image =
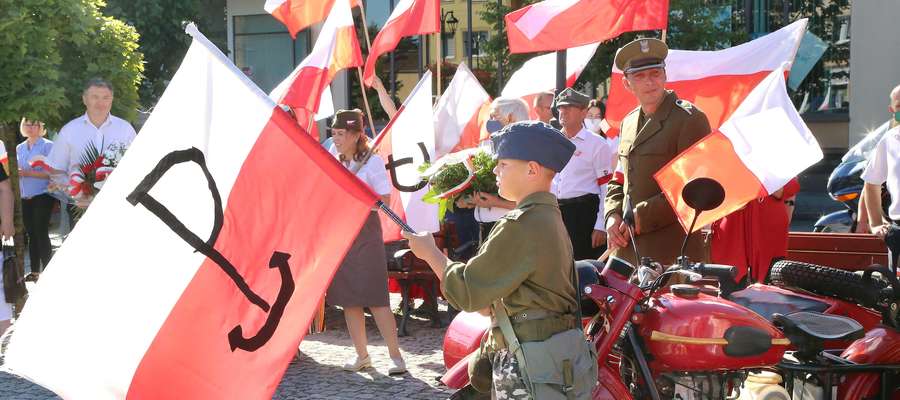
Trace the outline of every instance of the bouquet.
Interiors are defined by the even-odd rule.
[[[470,196],[477,192],[497,194],[498,189],[493,171],[497,163],[489,153],[482,149],[469,149],[447,155],[438,160],[433,164],[426,163],[420,168],[423,178],[427,179],[430,185],[429,191],[424,195],[422,200],[427,203],[439,205],[439,219],[443,220],[446,212],[455,210],[455,201],[461,197]]]
[[[125,145],[118,143],[114,143],[101,152],[93,143],[89,143],[82,156],[79,164],[69,175],[68,187],[66,191],[67,195],[71,197],[79,207],[85,208],[101,189],[106,179],[118,164],[126,149]]]

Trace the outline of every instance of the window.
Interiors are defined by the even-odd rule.
[[[394,52],[395,60],[395,67],[397,72],[417,72],[420,60],[419,49],[419,36],[414,36],[402,38]],[[385,71],[389,70],[389,55],[385,53],[379,60],[380,70]]]
[[[452,35],[444,33],[442,36],[442,53],[445,59],[456,59],[456,48],[455,35]]]
[[[278,21],[267,14],[256,15],[234,16],[234,62],[241,69],[265,92],[269,92],[289,74],[306,56],[310,47],[310,35],[309,30],[298,33],[296,40],[292,40],[285,27]]]
[[[488,32],[482,31],[474,31],[473,34],[472,51],[472,55],[476,57],[482,56],[484,55],[482,45],[488,41],[489,37]],[[468,31],[463,31],[463,40],[464,56],[469,57],[468,46]]]

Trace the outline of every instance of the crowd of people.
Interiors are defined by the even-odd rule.
[[[583,340],[578,341],[577,295],[573,281],[573,260],[615,257],[637,265],[636,245],[642,255],[665,265],[674,263],[681,252],[685,234],[653,174],[712,131],[704,112],[666,87],[666,43],[655,39],[639,39],[619,49],[614,61],[623,74],[624,87],[636,97],[640,105],[623,119],[618,137],[607,137],[603,126],[605,103],[570,88],[557,93],[548,92],[537,95],[530,106],[520,98],[497,97],[490,105],[489,136],[479,146],[494,155],[499,193],[477,193],[456,199],[457,210],[446,217],[456,221],[461,238],[475,241],[477,252],[465,262],[450,260],[436,246],[430,233],[403,233],[415,255],[429,264],[440,280],[443,297],[456,309],[491,314],[496,327],[476,358],[487,360],[489,377],[481,389],[506,398],[564,398],[569,391],[584,399],[590,392],[594,369],[572,370],[572,365],[593,365],[576,361],[591,355]],[[47,130],[42,122],[23,117],[19,126],[23,141],[16,147],[23,216],[31,273],[38,274],[49,264],[52,253],[48,229],[52,211],[59,201],[74,225],[80,205],[65,194],[71,173],[79,169],[87,149],[127,148],[136,135],[130,123],[110,113],[115,92],[110,82],[92,78],[82,92],[86,113],[65,124],[53,141],[46,138]],[[734,265],[738,271],[735,281],[722,283],[736,287],[766,280],[770,265],[787,254],[787,234],[799,185],[796,178],[780,190],[750,203],[707,229],[689,235],[685,254],[692,260]],[[387,346],[391,360],[390,375],[407,372],[389,302],[386,257],[377,210],[373,208],[329,286],[325,301],[341,308],[357,355],[342,367],[352,373],[372,366],[367,346],[364,310],[368,307]],[[878,144],[862,178],[867,182],[860,207],[861,227],[885,239],[893,257],[900,252],[900,195],[900,129],[894,128]],[[325,145],[334,157],[387,202],[392,187],[383,159],[371,150],[362,110],[339,110],[333,118]],[[514,345],[519,342],[539,342],[572,337],[567,353],[546,362],[562,371],[567,380],[556,383],[530,381]],[[13,195],[7,172],[0,170],[0,235],[5,240],[13,236]],[[398,110],[377,78],[374,86],[389,117]],[[900,85],[892,91],[890,109],[894,126],[900,124]],[[8,327],[13,311],[9,300],[0,303],[0,334]],[[882,183],[893,198],[886,218],[871,217],[880,215]],[[522,315],[541,315],[532,320]]]

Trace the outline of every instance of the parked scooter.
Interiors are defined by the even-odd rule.
[[[891,123],[887,122],[874,130],[866,134],[865,138],[850,149],[842,158],[841,162],[830,174],[827,185],[827,190],[830,197],[844,205],[845,209],[833,212],[823,216],[816,221],[813,228],[814,232],[827,232],[846,233],[855,232],[859,202],[864,183],[861,177],[870,157],[872,151],[890,127]],[[886,190],[882,190],[882,204],[886,215],[890,200]]]

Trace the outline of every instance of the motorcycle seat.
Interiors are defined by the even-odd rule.
[[[824,340],[855,340],[864,336],[864,328],[859,322],[847,317],[807,311],[801,311],[785,315],[777,314],[773,315],[773,323],[780,328],[796,347],[801,355],[807,358],[815,357],[824,347]]]
[[[814,312],[803,311],[785,315],[774,315],[774,322],[788,330],[795,331],[804,335],[823,340],[854,340],[863,336],[864,330],[861,324],[851,318]]]

